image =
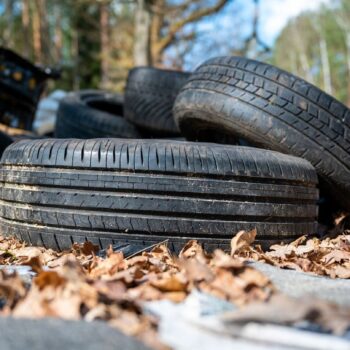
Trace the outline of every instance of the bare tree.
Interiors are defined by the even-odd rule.
[[[2,40],[4,45],[11,47],[13,42],[13,23],[14,19],[13,6],[14,5],[12,0],[6,0],[4,4],[5,6],[5,14],[6,26],[2,35]]]
[[[109,58],[109,44],[110,46],[109,39],[109,8],[110,4],[109,1],[102,1],[100,5],[100,30],[101,52],[101,87],[106,88],[108,84],[109,78],[109,66],[108,62]]]
[[[38,17],[40,35],[41,45],[41,63],[44,63],[48,64],[50,62],[51,58],[50,42],[49,29],[47,11],[47,1],[45,0],[35,0],[36,9]]]
[[[42,62],[42,44],[41,39],[40,20],[40,16],[39,12],[36,7],[39,4],[30,3],[33,7],[31,13],[32,11],[32,23],[33,41],[34,55],[36,62]]]
[[[265,44],[263,40],[262,41],[258,32],[258,27],[260,15],[259,0],[253,0],[254,2],[254,8],[253,25],[253,29],[251,34],[245,41],[243,52],[249,57],[251,58],[255,58],[258,56],[259,52],[259,48],[262,48],[263,52],[267,52],[271,51],[271,50],[268,45]]]
[[[298,55],[303,74],[306,78],[310,83],[314,83],[314,78],[311,70],[310,63],[308,58],[307,47],[305,47],[305,43],[301,40],[300,41],[301,34],[299,30],[299,27],[293,25],[292,30],[292,36],[290,39],[293,44],[293,47],[297,47],[296,48],[298,52]]]
[[[319,22],[320,18],[314,18],[314,16],[311,20],[311,23],[319,39],[320,54],[321,62],[323,77],[323,83],[324,89],[327,93],[332,94],[331,70],[330,65],[328,51],[327,43],[324,35],[322,27]]]
[[[327,43],[324,37],[322,35],[320,38],[320,49],[322,66],[323,76],[323,80],[324,88],[327,93],[332,94],[332,90],[333,90],[332,86],[331,75],[331,71],[328,52]]]
[[[55,60],[56,62],[60,62],[62,57],[63,38],[62,29],[62,17],[61,8],[58,3],[54,3],[54,14],[55,18],[54,29],[54,34]]]
[[[182,35],[178,36],[188,24],[197,22],[203,18],[218,12],[230,1],[228,0],[218,0],[212,5],[206,5],[204,1],[199,0],[185,1],[177,5],[169,5],[163,0],[155,0],[153,8],[153,19],[155,28],[152,32],[151,41],[151,47],[152,63],[158,65],[161,63],[165,50],[175,43],[180,36],[181,40],[187,39]],[[193,33],[189,35],[192,37]]]
[[[30,54],[30,46],[31,48],[30,41],[30,17],[29,0],[23,0],[22,3],[22,10],[21,17],[23,34],[24,50],[24,54],[26,58],[29,58]]]
[[[347,72],[348,78],[347,76],[348,86],[348,97],[347,104],[350,108],[350,13],[346,10],[348,9],[343,9],[343,11],[338,12],[335,17],[337,23],[339,27],[343,32],[345,40],[346,56],[347,68]]]
[[[151,23],[150,0],[136,0],[135,20],[134,43],[134,64],[137,66],[146,66],[151,64],[150,43],[150,29]]]
[[[217,0],[213,5],[207,5],[205,1],[199,0],[185,0],[179,3],[170,3],[165,0],[137,0],[135,16],[135,32],[134,65],[161,65],[164,53],[168,48],[179,40],[188,40],[193,39],[193,33],[185,35],[183,32],[184,28],[189,24],[197,22],[203,18],[220,11],[230,0]]]

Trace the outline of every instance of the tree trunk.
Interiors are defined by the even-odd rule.
[[[49,64],[51,60],[50,53],[50,44],[49,27],[47,17],[46,0],[36,0],[36,4],[37,10],[39,17],[39,28],[40,32],[41,48],[41,57],[42,61],[41,63]]]
[[[314,83],[314,81],[310,66],[308,59],[308,57],[304,43],[299,38],[303,36],[302,35],[299,31],[294,25],[292,28],[292,35],[291,40],[292,40],[296,47],[296,51],[299,58],[303,74],[302,74],[308,82],[313,83]]]
[[[152,13],[150,28],[150,51],[152,64],[157,66],[161,64],[163,57],[163,52],[160,51],[158,45],[157,45],[161,39],[161,33],[164,23],[165,4],[166,0],[157,0],[152,2],[156,8],[156,11]]]
[[[23,38],[23,50],[24,56],[28,59],[30,59],[30,34],[29,30],[30,22],[29,1],[30,0],[23,0],[22,3],[22,11],[21,18],[22,22]]]
[[[59,4],[55,4],[54,8],[55,16],[55,32],[54,37],[55,55],[55,59],[56,63],[61,61],[62,57],[63,36],[62,33],[62,23],[61,12]]]
[[[347,53],[346,51],[347,67],[348,76],[347,79],[347,85],[348,87],[347,92],[348,90],[347,97],[347,105],[350,109],[350,31],[349,31],[345,34],[346,38],[346,45]]]
[[[109,66],[108,62],[109,58],[109,2],[102,2],[100,8],[100,30],[101,52],[101,88],[107,88],[109,79]]]
[[[32,25],[33,39],[34,54],[35,60],[37,63],[42,62],[42,51],[41,38],[40,21],[40,17],[38,9],[37,11],[37,6],[34,6],[32,13],[33,15]]]
[[[310,66],[306,53],[303,51],[301,51],[300,56],[300,62],[305,75],[306,79],[309,83],[314,83],[314,79],[312,74]]]
[[[343,32],[345,37],[346,56],[347,66],[347,76],[348,74],[347,81],[347,101],[346,103],[349,108],[350,106],[350,24],[345,15],[346,11],[345,11],[340,14],[340,16],[335,16],[336,21],[338,25]]]
[[[147,66],[151,65],[150,42],[150,35],[151,15],[150,10],[148,4],[148,0],[137,0],[136,5],[135,19],[134,50],[133,57],[134,55],[134,66]]]
[[[80,87],[80,82],[79,63],[79,38],[78,31],[74,28],[72,36],[72,56],[74,60],[73,77],[73,90],[77,91]]]
[[[2,38],[4,45],[8,47],[11,47],[13,43],[13,21],[14,17],[13,10],[13,1],[11,0],[7,0],[5,3],[5,14],[6,26],[3,33]]]
[[[332,89],[331,76],[329,59],[328,54],[327,44],[324,38],[322,37],[321,36],[320,43],[320,49],[322,66],[323,76],[324,89],[327,93],[332,94]]]

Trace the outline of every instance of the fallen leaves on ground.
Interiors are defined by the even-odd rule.
[[[231,255],[237,257],[263,262],[279,267],[328,276],[332,278],[339,278],[350,279],[350,234],[342,234],[334,238],[326,238],[322,240],[315,238],[306,239],[307,237],[303,236],[288,244],[276,244],[271,246],[268,251],[263,251],[259,245],[253,246],[253,236],[255,239],[256,231],[254,230],[249,232],[243,231],[239,232],[233,239],[231,245]]]
[[[245,266],[243,261],[218,250],[208,255],[196,241],[188,241],[178,256],[172,255],[165,244],[154,247],[151,252],[144,252],[130,258],[124,258],[123,253],[108,249],[105,257],[96,256],[98,248],[91,243],[74,244],[70,251],[61,253],[36,247],[28,247],[14,239],[0,237],[0,255],[3,264],[30,265],[37,273],[28,289],[17,275],[0,271],[0,292],[5,304],[1,310],[0,315],[31,318],[54,317],[73,320],[83,319],[88,321],[103,320],[131,336],[135,336],[154,348],[161,349],[167,348],[158,341],[156,336],[157,324],[153,318],[142,313],[141,302],[166,299],[176,302],[182,302],[192,290],[198,289],[239,305],[244,305],[252,301],[268,299],[275,291],[269,279],[260,272],[250,267]]]
[[[254,231],[240,231],[231,241],[231,255],[217,249],[209,255],[197,241],[192,240],[188,242],[177,256],[173,255],[164,243],[156,246],[149,252],[144,252],[126,259],[121,252],[115,251],[110,247],[103,258],[97,255],[98,247],[89,242],[73,245],[70,251],[58,252],[49,249],[30,247],[12,238],[0,237],[0,254],[1,264],[10,265],[29,265],[37,274],[29,287],[17,274],[0,271],[0,294],[2,305],[0,316],[8,316],[33,318],[54,317],[73,320],[101,320],[131,336],[135,336],[154,349],[168,349],[157,339],[157,321],[152,317],[143,313],[142,302],[166,299],[175,302],[181,302],[195,289],[205,292],[233,303],[242,309],[241,313],[231,317],[230,322],[250,319],[289,324],[301,320],[313,321],[334,332],[340,332],[350,325],[343,320],[347,317],[350,321],[348,309],[340,310],[324,302],[313,304],[309,301],[302,302],[294,311],[296,301],[280,296],[268,278],[261,272],[245,264],[246,259],[253,259],[267,262],[274,265],[325,274],[335,277],[346,276],[349,271],[349,236],[343,235],[337,238],[320,241],[316,239],[308,240],[304,237],[287,245],[273,245],[269,252],[264,253],[261,248],[251,246],[258,232]],[[280,315],[281,308],[293,310],[289,317]]]

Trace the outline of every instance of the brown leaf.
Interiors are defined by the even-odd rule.
[[[163,292],[182,292],[186,291],[188,282],[186,278],[182,275],[178,273],[178,274],[167,275],[163,275],[160,279],[151,281],[151,285],[156,288]]]
[[[41,247],[33,247],[29,246],[31,247],[22,247],[18,249],[12,249],[11,251],[13,255],[17,260],[16,263],[20,265],[28,265],[29,261],[32,259],[39,259],[41,265],[45,265],[49,262],[53,260],[58,259],[57,258],[59,254],[50,249],[46,249]]]
[[[16,305],[18,301],[25,297],[27,293],[23,280],[15,273],[8,273],[4,270],[0,270],[0,298],[5,300],[6,305],[12,308]]]
[[[60,256],[56,259],[53,260],[46,263],[46,266],[53,269],[64,265],[70,260],[76,260],[76,258],[72,253],[68,253]]]
[[[163,298],[171,301],[175,303],[179,303],[185,300],[187,296],[187,293],[184,291],[178,291],[176,292],[167,292],[163,294]]]
[[[272,288],[272,284],[267,276],[261,272],[253,268],[249,267],[245,267],[238,275],[239,278],[245,281],[246,285],[247,286],[251,286],[253,285],[264,288],[268,286]]]
[[[37,285],[40,290],[46,287],[50,286],[54,288],[56,288],[60,286],[66,282],[66,279],[61,276],[60,275],[60,274],[55,271],[41,271],[33,280],[33,282]]]
[[[334,276],[331,277],[336,277],[346,279],[350,279],[350,267],[339,266],[339,265],[334,267],[333,272]]]
[[[85,241],[81,247],[80,245],[80,250],[81,254],[86,255],[90,255],[95,254],[99,251],[99,247],[98,245],[94,245],[93,243],[89,241]]]
[[[232,256],[238,253],[243,249],[248,247],[253,243],[255,239],[257,234],[257,231],[258,230],[254,229],[250,231],[240,231],[232,238],[231,243],[231,256]]]
[[[291,256],[294,255],[295,249],[295,247],[294,246],[281,244],[282,245],[273,245],[270,247],[270,251],[266,252],[266,256],[270,258],[277,258],[286,259],[286,258]]]
[[[17,248],[14,252],[14,254],[18,259],[22,258],[29,259],[35,257],[40,257],[42,253],[43,248],[28,246],[29,247],[25,247],[18,249]]]
[[[155,246],[151,251],[150,253],[143,253],[147,256],[149,256],[153,258],[158,259],[164,262],[166,261],[167,262],[171,263],[173,259],[168,247],[164,244],[160,244],[160,245]]]
[[[93,265],[91,266],[90,275],[92,278],[96,278],[103,275],[111,275],[124,268],[125,266],[124,257],[122,252],[112,252],[114,253],[110,253],[106,259],[99,259],[95,258]]]
[[[195,240],[189,240],[182,249],[179,254],[179,258],[181,259],[185,259],[197,257],[204,257],[205,255],[204,251],[201,245]]]
[[[233,258],[233,257],[227,254],[222,251],[218,249],[214,251],[213,256],[211,260],[211,265],[215,266],[216,267],[221,267],[227,269],[239,269],[243,267],[244,266],[243,261],[237,258]]]
[[[326,330],[329,330],[337,334],[343,334],[350,326],[350,308],[342,307],[321,300],[304,298],[296,299],[280,294],[276,294],[270,298],[268,302],[251,303],[237,311],[227,313],[223,318],[224,321],[229,323],[236,322],[240,323],[253,322],[257,322],[272,323],[289,325],[306,320],[318,324]]]
[[[42,270],[42,263],[39,257],[32,257],[24,264],[22,265],[25,265],[30,266],[33,271],[37,273],[40,273]]]
[[[215,272],[214,279],[210,283],[204,282],[200,283],[200,289],[206,292],[223,299],[228,300],[235,303],[239,305],[244,304],[246,296],[244,290],[246,284],[232,274],[231,272],[224,269],[218,269]]]
[[[125,270],[118,271],[111,275],[107,275],[105,274],[101,276],[102,279],[106,281],[119,281],[117,280],[124,282],[126,285],[131,287],[138,283],[136,282],[141,279],[145,276],[145,272],[143,272],[143,270],[136,266],[133,266]]]
[[[209,282],[213,280],[214,276],[214,274],[207,264],[206,264],[199,260],[195,258],[191,258],[193,259],[183,259],[179,262],[181,267],[182,267],[188,281],[190,281],[196,284],[198,282],[204,281]]]
[[[324,256],[321,260],[323,263],[327,265],[330,264],[337,262],[350,261],[350,252],[349,252],[342,250],[337,249],[333,250]]]
[[[290,245],[295,247],[299,247],[298,246],[306,241],[307,238],[304,234],[304,236],[302,236],[298,238],[289,244]]]
[[[124,299],[126,295],[127,288],[126,288],[125,284],[119,281],[106,281],[98,280],[93,283],[93,286],[96,290],[103,298],[104,300],[113,301],[120,301]]]

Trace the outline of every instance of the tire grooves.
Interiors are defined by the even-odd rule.
[[[317,198],[316,191],[314,193],[314,198],[286,198],[270,197],[264,193],[260,197],[256,195],[216,194],[206,193],[176,192],[176,195],[170,195],[165,191],[131,189],[127,190],[113,189],[113,192],[106,188],[96,188],[88,187],[88,188],[72,186],[68,189],[58,185],[40,185],[40,189],[31,189],[36,184],[28,184],[9,182],[0,182],[3,186],[0,191],[13,190],[17,189],[21,191],[28,189],[27,192],[55,192],[54,189],[60,189],[66,193],[73,193],[83,195],[100,195],[102,191],[103,195],[100,196],[128,196],[131,198],[139,195],[143,195],[143,198],[151,198],[156,199],[157,197],[160,199],[165,198],[160,195],[167,194],[166,198],[173,200],[189,200],[193,199],[206,200],[223,200],[244,201],[248,203],[259,203],[282,204],[314,204]],[[19,186],[10,187],[6,184],[10,183]],[[268,192],[270,191],[270,189],[260,190]],[[302,193],[298,193],[299,197]]]
[[[29,204],[25,205],[21,202],[1,199],[2,207],[0,211],[6,206],[3,203],[9,203],[13,209],[19,209],[42,212],[59,212],[73,215],[77,214],[92,215],[98,216],[102,213],[106,216],[114,217],[118,214],[125,214],[132,218],[138,218],[142,219],[151,218],[151,219],[156,218],[161,219],[168,218],[181,220],[184,219],[190,219],[193,221],[210,221],[225,222],[244,221],[248,222],[253,221],[258,221],[266,223],[270,223],[309,222],[312,217],[316,218],[317,216],[316,209],[310,210],[315,212],[313,216],[308,212],[304,213],[308,216],[301,217],[291,216],[279,216],[271,217],[264,215],[238,215],[220,214],[198,213],[194,212],[188,213],[185,212],[157,211],[155,216],[154,212],[138,209],[114,209],[90,207],[86,207],[82,208],[73,206],[54,204]],[[51,209],[57,209],[55,211]]]
[[[114,229],[102,231],[94,229],[89,230],[88,228],[79,228],[72,226],[67,226],[63,228],[59,226],[49,225],[40,225],[33,223],[28,224],[27,221],[13,220],[6,218],[0,218],[0,227],[2,221],[6,221],[10,223],[26,226],[40,228],[49,228],[56,229],[64,231],[66,229],[72,230],[78,232],[94,232],[98,233],[102,235],[110,233],[115,234],[127,234],[125,231],[118,231]],[[229,243],[233,235],[222,235],[216,234],[211,237],[210,235],[206,234],[195,234],[191,233],[186,235],[186,240],[193,238],[207,238],[215,240],[216,239],[225,239]],[[136,235],[140,233],[145,233],[145,237],[154,235],[158,236],[167,237],[181,238],[184,236],[177,236],[178,232],[161,232],[161,231],[154,233],[148,233],[148,231],[143,231],[137,230],[135,234]],[[273,235],[259,235],[259,239],[266,238],[277,238]],[[286,234],[278,238],[280,240],[284,238],[295,238],[295,236]],[[308,223],[311,231],[314,224],[315,223]],[[132,238],[133,234],[130,230],[127,233]],[[295,225],[302,224],[307,224],[307,223],[290,223]],[[118,236],[116,235],[115,237],[117,240]]]
[[[257,182],[266,184],[287,185],[292,185],[308,187],[314,187],[315,189],[315,184],[309,183],[304,180],[296,181],[298,180],[287,180],[276,178],[275,179],[271,178],[254,176],[249,177],[239,176],[240,175],[218,174],[213,173],[207,174],[193,173],[187,172],[181,173],[169,171],[157,171],[152,169],[151,175],[155,177],[164,175],[179,178],[183,178],[185,175],[187,179],[202,179],[225,180],[229,181],[233,180],[239,182],[253,183],[257,183]],[[49,169],[52,168],[57,169],[57,171],[61,171],[71,169],[70,165],[64,166],[60,165],[59,169],[53,165],[51,166],[47,165],[43,167],[39,165],[31,164],[32,168],[45,170],[45,168]],[[135,169],[133,173],[123,169],[121,170],[118,169],[118,175],[150,175],[149,173],[141,170]],[[98,170],[102,168],[84,167],[78,167],[79,171],[87,171],[91,172],[94,170]],[[22,168],[28,171],[28,167],[23,164],[22,165],[18,164],[11,164],[10,167]],[[8,165],[6,164],[2,164],[2,169],[0,167],[0,175],[3,168],[5,170]],[[102,169],[107,172],[109,169]],[[188,158],[186,156],[186,162],[188,162]]]

